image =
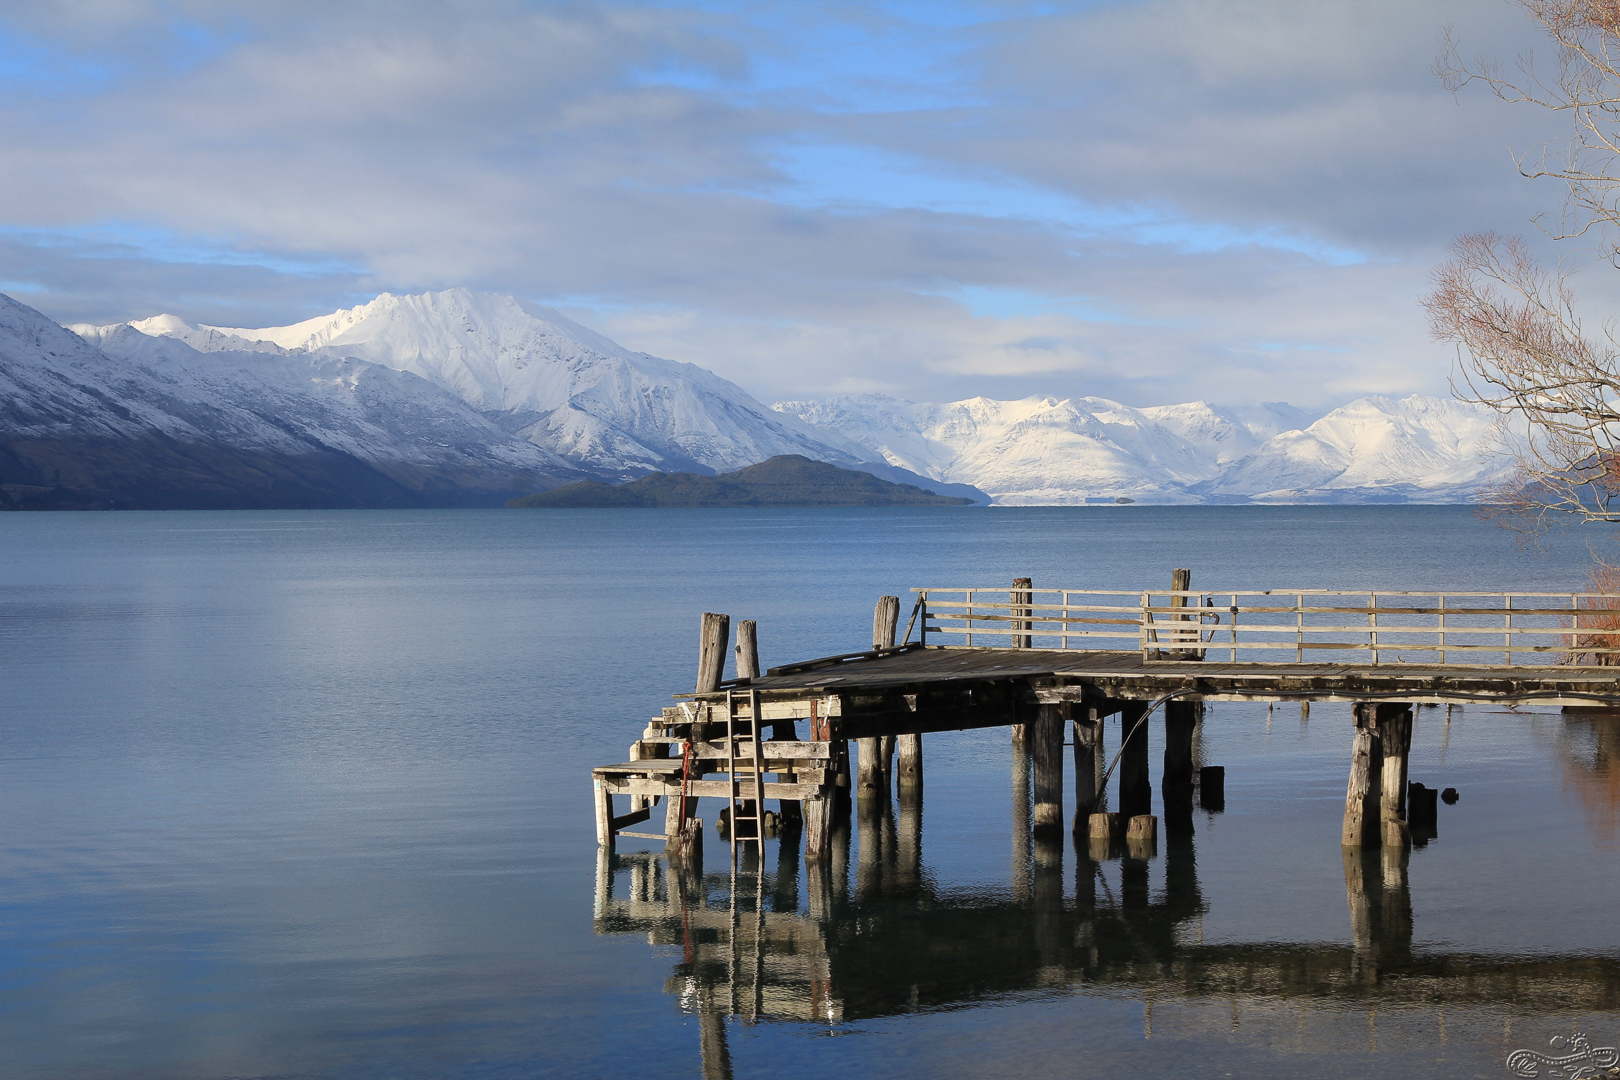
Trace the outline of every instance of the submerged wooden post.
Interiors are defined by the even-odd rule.
[[[1078,708],[1072,724],[1076,798],[1075,835],[1086,835],[1090,816],[1098,806],[1100,793],[1098,783],[1103,754],[1103,706],[1088,702]]]
[[[1033,831],[1040,835],[1053,835],[1061,832],[1063,791],[1063,754],[1065,705],[1053,703],[1039,705],[1034,725],[1033,754],[1034,796]]]
[[[920,793],[923,785],[923,768],[922,739],[920,734],[898,735],[896,742],[898,758],[897,785],[902,795]]]
[[[717,690],[722,680],[729,637],[730,620],[728,615],[706,612],[702,616],[700,635],[700,649],[696,693],[711,693]]]
[[[738,623],[735,651],[736,659],[736,675],[738,679],[758,679],[761,673],[759,661],[756,634],[756,622],[752,620],[743,620]]]
[[[1368,702],[1354,704],[1355,730],[1342,833],[1343,846],[1358,847],[1376,834],[1380,780],[1380,746],[1377,733],[1378,721],[1378,705]]]
[[[1125,703],[1121,711],[1122,751],[1119,763],[1119,814],[1125,819],[1151,813],[1151,786],[1149,772],[1149,754],[1147,725],[1140,722],[1146,713],[1147,702],[1132,701]]]
[[[1198,702],[1171,699],[1164,706],[1165,746],[1163,756],[1163,796],[1167,807],[1191,809],[1194,772],[1193,759],[1193,738],[1198,719]]]
[[[1410,831],[1407,824],[1408,757],[1414,722],[1414,711],[1410,705],[1390,704],[1380,706],[1378,729],[1381,753],[1380,830],[1382,842],[1387,846],[1404,847],[1410,843]]]
[[[801,801],[804,822],[805,856],[807,862],[822,862],[830,857],[829,835],[831,830],[832,804],[833,795],[824,788],[820,796]]]
[[[876,737],[856,739],[858,760],[857,767],[856,797],[859,802],[875,801],[886,788],[880,762],[880,739]]]
[[[874,613],[873,635],[872,644],[874,650],[890,648],[894,647],[897,630],[900,602],[898,596],[881,596],[877,602]]]

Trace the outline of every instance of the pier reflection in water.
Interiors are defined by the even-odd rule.
[[[1588,1015],[1620,1009],[1620,959],[1589,954],[1525,955],[1415,948],[1408,850],[1390,847],[1342,848],[1347,942],[1203,942],[1202,921],[1209,906],[1200,888],[1193,806],[1169,808],[1158,848],[1099,840],[1041,840],[1030,833],[1027,755],[1014,751],[1010,889],[991,894],[939,888],[924,863],[924,814],[921,796],[867,807],[834,831],[832,859],[801,861],[799,836],[788,831],[761,856],[749,844],[734,871],[723,857],[721,873],[668,863],[661,852],[599,854],[595,924],[598,934],[645,934],[650,944],[674,950],[676,961],[664,988],[699,1022],[705,1076],[730,1076],[727,1023],[793,1022],[831,1029],[897,1015],[955,1008],[1027,993],[1087,993],[1142,998],[1145,1037],[1179,1024],[1207,1037],[1211,1026],[1265,1041],[1294,1040],[1301,1051],[1374,1050],[1393,1043],[1430,1044],[1468,1026],[1506,1045],[1516,1017]],[[1565,761],[1595,790],[1609,774],[1602,751],[1620,732],[1620,720],[1567,720]]]

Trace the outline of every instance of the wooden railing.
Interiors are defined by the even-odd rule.
[[[1201,590],[1124,591],[1032,588],[1019,581],[1011,588],[913,588],[918,603],[913,618],[925,643],[975,647],[1139,651],[1146,660],[1238,660],[1530,666],[1552,664],[1620,666],[1620,595],[1595,593],[1284,590],[1219,591]]]

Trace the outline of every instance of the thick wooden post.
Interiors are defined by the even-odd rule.
[[[899,598],[895,596],[881,596],[877,602],[874,613],[873,634],[872,646],[874,650],[894,647],[896,638],[900,604]]]
[[[1028,649],[1032,647],[1032,639],[1027,632],[1031,629],[1031,617],[1033,613],[1028,605],[1032,604],[1032,578],[1015,578],[1010,596],[1012,608],[1010,613],[1017,621],[1013,625],[1014,631],[1012,644],[1014,648]]]
[[[1039,835],[1055,835],[1061,832],[1063,791],[1063,746],[1066,708],[1063,704],[1039,704],[1034,724],[1033,755],[1034,795],[1033,831]]]
[[[856,740],[858,753],[856,796],[858,802],[864,803],[877,801],[886,789],[885,779],[882,773],[880,755],[880,739],[875,737]]]
[[[830,857],[829,837],[832,813],[832,791],[824,788],[821,794],[814,798],[802,800],[801,805],[804,819],[805,857],[807,861],[822,862]]]
[[[1168,813],[1171,807],[1191,809],[1193,782],[1193,738],[1198,719],[1198,702],[1172,700],[1164,704],[1165,746],[1163,756],[1163,795]]]
[[[738,679],[755,679],[760,677],[761,671],[759,662],[756,633],[756,622],[752,620],[743,620],[738,623],[735,651],[736,659],[735,670]]]
[[[1373,837],[1377,826],[1380,771],[1380,746],[1377,734],[1378,706],[1373,703],[1356,703],[1353,707],[1355,730],[1342,833],[1342,845],[1359,847]]]
[[[896,746],[896,736],[889,735],[880,737],[879,744],[879,766],[883,777],[884,791],[890,790],[890,782],[893,775]]]
[[[1410,841],[1406,810],[1408,775],[1408,757],[1413,729],[1414,713],[1410,705],[1388,704],[1379,707],[1378,732],[1381,751],[1380,834],[1384,845],[1404,848]]]
[[[696,693],[710,693],[716,691],[722,679],[729,636],[730,619],[728,615],[707,612],[702,615],[700,635],[700,649]]]
[[[898,757],[897,785],[902,795],[920,793],[923,785],[923,764],[922,743],[921,734],[899,735],[896,742]]]
[[[1088,702],[1072,710],[1077,714],[1072,724],[1076,798],[1076,813],[1073,830],[1076,835],[1087,835],[1089,831],[1089,818],[1098,806],[1100,793],[1098,782],[1103,764],[1103,712],[1101,706]]]
[[[603,779],[593,777],[596,830],[599,845],[611,848],[614,843],[615,836],[612,826],[612,796]]]
[[[1125,703],[1121,711],[1122,749],[1119,765],[1119,815],[1124,819],[1151,813],[1152,798],[1149,771],[1149,754],[1147,724],[1137,724],[1145,714],[1147,706],[1145,702],[1133,701]]]

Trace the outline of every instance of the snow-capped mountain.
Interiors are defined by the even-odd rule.
[[[1496,415],[1477,406],[1443,398],[1413,396],[1400,400],[1370,395],[1333,411],[1304,429],[1280,433],[1229,467],[1203,489],[1212,494],[1245,497],[1259,501],[1392,501],[1458,501],[1497,477],[1504,464],[1488,455],[1496,430]]]
[[[149,337],[127,326],[69,331],[9,297],[0,296],[0,505],[165,507],[459,505],[488,502],[578,478],[580,469],[497,427],[457,398],[420,379],[362,361],[240,352],[200,353],[180,341]]]
[[[1131,499],[1139,502],[1274,501],[1464,501],[1501,467],[1484,455],[1493,426],[1490,413],[1476,407],[1439,398],[1363,398],[1318,419],[1283,403],[1233,408],[1199,402],[1137,409],[1104,399],[1035,397],[1012,401],[977,398],[946,404],[916,404],[874,394],[815,401],[780,402],[775,407],[830,435],[839,435],[888,461],[935,479],[974,484],[1003,505],[1073,504]]]
[[[653,470],[728,471],[784,453],[850,464],[856,460],[819,438],[794,419],[772,411],[737,386],[700,367],[633,352],[554,311],[508,296],[454,289],[409,296],[381,295],[370,303],[292,325],[258,329],[193,326],[167,315],[130,324],[142,332],[176,338],[202,351],[257,348],[318,357],[350,357],[408,372],[452,393],[505,428],[569,461],[605,474],[632,475]]]

